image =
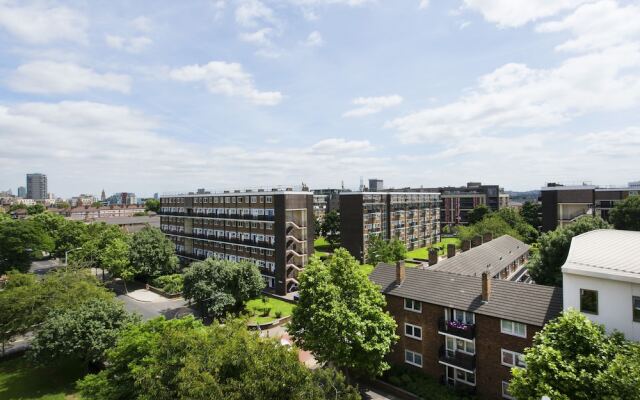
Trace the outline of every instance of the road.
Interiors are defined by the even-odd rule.
[[[134,313],[140,314],[145,321],[159,316],[163,316],[168,319],[177,318],[195,313],[195,310],[189,307],[187,302],[181,298],[150,302],[139,301],[132,298],[127,295],[122,284],[118,282],[108,286],[117,294],[117,299],[123,302],[127,310]],[[129,292],[144,287],[141,284],[129,283],[127,286]]]
[[[53,269],[63,264],[57,259],[51,258],[53,259],[49,259],[38,261],[32,262],[29,272],[33,273],[41,277]]]

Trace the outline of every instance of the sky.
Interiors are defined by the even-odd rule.
[[[471,180],[500,185],[509,190],[534,190],[550,182],[624,185],[640,178],[640,1],[603,0],[310,0],[22,1],[0,0],[0,191],[25,185],[25,173],[47,173],[50,192],[63,197],[86,193],[136,192],[139,196],[194,190],[201,187],[214,190],[284,186],[341,187],[357,188],[360,178],[383,178],[386,187],[462,185]]]

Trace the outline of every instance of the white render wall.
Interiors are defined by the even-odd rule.
[[[598,290],[598,315],[584,313],[590,320],[605,325],[607,332],[617,330],[623,333],[627,339],[640,341],[640,322],[633,322],[632,305],[632,296],[640,296],[640,285],[621,281],[577,275],[563,272],[563,306],[565,310],[572,308],[580,310],[580,289]]]

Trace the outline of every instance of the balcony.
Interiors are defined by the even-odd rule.
[[[444,318],[440,318],[438,328],[439,333],[444,334],[448,334],[467,339],[474,339],[475,335],[475,325],[462,323],[455,321],[447,321],[446,322]]]
[[[449,350],[445,348],[445,345],[442,345],[439,350],[439,362],[447,364],[456,367],[464,369],[468,371],[475,371],[476,356],[453,350]]]

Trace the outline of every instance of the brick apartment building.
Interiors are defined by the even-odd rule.
[[[441,195],[441,224],[451,225],[468,224],[468,213],[476,207],[480,205],[486,205],[492,212],[509,206],[509,195],[504,193],[502,189],[497,185],[483,185],[479,182],[469,182],[466,186],[458,187],[442,187],[437,189]]]
[[[448,271],[444,262],[438,267],[405,268],[403,261],[393,265],[379,263],[369,278],[380,287],[387,300],[387,309],[397,322],[399,339],[389,356],[390,363],[416,369],[446,384],[487,399],[511,398],[508,389],[512,367],[526,367],[523,357],[525,349],[531,346],[534,334],[562,311],[562,289],[512,281],[501,277],[500,272],[491,279],[493,264],[520,264],[523,256],[508,250],[511,246],[489,248],[488,243],[468,251],[474,255],[456,264],[451,263]],[[478,274],[478,270],[487,268],[491,271]],[[499,256],[495,251],[500,248],[506,249]]]
[[[565,186],[554,183],[550,183],[541,189],[540,201],[542,202],[542,231],[545,232],[569,225],[577,219],[585,215],[598,216],[608,221],[610,212],[616,204],[631,195],[638,195],[640,190],[632,187],[624,188],[603,188],[592,185]]]
[[[257,264],[268,287],[281,295],[297,290],[298,284],[297,278],[299,271],[306,266],[313,251],[314,228],[313,207],[313,196],[310,192],[276,191],[266,192],[261,190],[257,191],[214,193],[203,193],[160,197],[161,230],[175,243],[177,254],[185,263],[210,257],[235,261],[248,261]]]
[[[398,239],[410,250],[427,246],[440,240],[440,215],[439,206],[440,202],[438,193],[420,192],[403,193],[393,192],[353,192],[340,194],[341,238],[341,246],[345,248],[357,259],[363,262],[367,256],[367,248],[370,237],[378,236],[385,240]]]

